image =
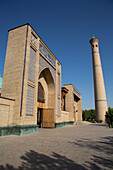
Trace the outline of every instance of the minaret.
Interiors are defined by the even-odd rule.
[[[95,105],[96,117],[96,121],[102,123],[100,122],[104,123],[105,121],[105,116],[107,109],[107,103],[105,89],[103,76],[101,63],[99,51],[99,47],[98,45],[99,39],[94,37],[93,35],[93,38],[89,41],[91,45],[92,51],[92,57],[93,69],[94,87],[95,101]]]

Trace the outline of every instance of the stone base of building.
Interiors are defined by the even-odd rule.
[[[4,127],[0,127],[0,136],[15,135],[19,135],[20,136],[33,133],[37,133],[38,131],[38,125],[18,125],[14,126],[10,126]]]
[[[55,123],[55,128],[58,128],[69,125],[73,125],[74,123],[74,121],[69,121],[67,122],[59,122]]]

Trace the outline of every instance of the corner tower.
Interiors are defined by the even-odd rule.
[[[94,87],[95,101],[95,105],[96,117],[96,121],[99,122],[103,122],[104,124],[105,120],[105,116],[107,109],[107,103],[105,89],[103,76],[101,63],[99,51],[99,47],[98,45],[99,39],[94,37],[88,42],[90,42],[92,50],[92,55],[93,71]]]

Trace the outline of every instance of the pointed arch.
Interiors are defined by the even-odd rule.
[[[40,72],[38,82],[40,82],[42,85],[45,92],[46,107],[49,108],[54,108],[55,104],[55,85],[54,80],[52,76],[52,74],[49,68],[45,68]]]

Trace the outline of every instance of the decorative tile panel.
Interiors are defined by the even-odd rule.
[[[36,58],[35,60],[36,56],[35,58],[36,54],[35,50],[31,47],[30,48],[30,53],[29,66],[29,71],[28,80],[33,81],[31,82],[35,82],[35,62]]]
[[[57,93],[60,97],[60,76],[61,75],[57,74]]]
[[[26,115],[33,115],[33,110],[34,96],[34,87],[33,87],[29,85],[28,84],[27,93],[27,100],[26,111]]]
[[[43,58],[40,54],[39,57],[39,74],[41,71],[42,70],[45,68],[49,68],[51,73],[54,80],[54,83],[56,83],[56,79],[55,72],[56,70]]]
[[[43,43],[39,42],[39,51],[52,63],[56,68],[56,63],[54,58],[52,56],[46,49],[42,44]]]
[[[57,99],[57,116],[60,116],[60,99]]]
[[[33,35],[35,34],[31,33],[31,43],[36,46],[36,40],[37,38]]]

